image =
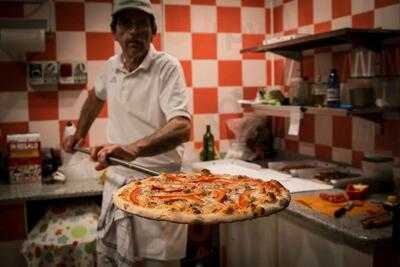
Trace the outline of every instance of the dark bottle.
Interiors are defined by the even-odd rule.
[[[332,69],[328,77],[328,79],[327,84],[328,82],[327,90],[326,103],[327,107],[338,107],[340,104],[340,80],[338,75],[336,69]]]
[[[207,129],[206,132],[203,137],[203,150],[201,153],[201,159],[204,161],[213,160],[215,159],[214,142],[214,137],[212,133],[211,134],[211,129],[210,125],[207,125],[206,128]]]

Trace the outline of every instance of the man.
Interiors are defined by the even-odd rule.
[[[112,16],[111,28],[114,38],[121,46],[122,54],[113,56],[107,61],[104,73],[95,84],[82,108],[76,133],[64,139],[63,146],[66,151],[72,152],[75,145],[81,142],[87,134],[89,128],[107,100],[108,106],[107,144],[91,149],[91,157],[98,162],[96,169],[101,170],[108,166],[107,159],[110,155],[148,167],[180,166],[183,149],[181,144],[189,139],[191,126],[183,72],[178,60],[164,53],[156,51],[150,42],[157,30],[153,11],[149,0],[120,0],[115,4]],[[115,208],[112,202],[112,193],[129,181],[120,177],[106,181],[103,193],[102,211],[99,219],[97,248],[99,253],[99,266],[107,262],[113,265],[124,266],[132,266],[137,260],[145,259],[142,263],[146,266],[179,266],[179,259],[185,256],[187,229],[185,225],[181,225],[144,219],[136,216],[131,216]]]

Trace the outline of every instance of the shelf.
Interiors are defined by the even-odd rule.
[[[361,46],[374,51],[378,51],[382,49],[382,46],[388,43],[400,42],[400,30],[365,29],[359,29],[345,28],[338,30],[316,34],[310,35],[289,40],[255,47],[245,48],[240,51],[241,53],[252,52],[270,52],[299,61],[302,59],[302,51],[322,47],[345,44],[353,44]]]
[[[350,111],[345,109],[336,108],[318,107],[294,106],[272,106],[258,103],[242,102],[238,102],[244,107],[249,107],[253,108],[256,113],[270,116],[285,117],[290,117],[292,112],[302,112],[306,114],[310,114],[332,116],[355,116],[364,117],[367,119],[371,116],[375,116],[371,120],[375,121],[379,121],[381,116],[382,116],[386,113],[390,113],[400,115],[400,108],[385,108],[373,107],[369,108],[355,109]]]

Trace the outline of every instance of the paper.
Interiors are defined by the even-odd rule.
[[[292,135],[297,136],[299,135],[300,122],[301,118],[301,111],[291,111],[290,114],[290,123],[289,128],[288,135]]]
[[[45,52],[45,29],[0,29],[0,44],[1,48],[14,51],[27,52],[27,51],[32,52]]]
[[[258,165],[252,164],[238,160],[231,161],[227,160],[218,160],[214,161],[195,163],[191,166],[198,170],[199,167],[208,169],[215,174],[247,175],[248,176],[261,179],[267,181],[271,179],[275,179],[281,183],[292,193],[310,191],[333,189],[333,186],[325,184],[321,182],[312,181],[299,178],[295,178],[288,174],[283,173],[270,169],[262,168]]]

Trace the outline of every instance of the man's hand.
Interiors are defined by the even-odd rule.
[[[94,168],[99,171],[109,166],[108,157],[113,157],[128,161],[132,161],[137,158],[138,154],[138,153],[135,149],[129,148],[129,149],[125,146],[117,144],[108,144],[100,146],[99,146],[92,148],[90,148],[91,157],[93,160],[98,162],[97,166]]]
[[[70,153],[74,152],[74,148],[75,146],[80,144],[83,142],[83,138],[78,136],[79,135],[73,134],[75,135],[71,135],[64,138],[62,144],[63,148],[66,152]]]

